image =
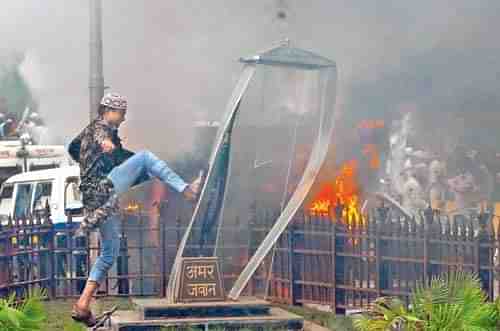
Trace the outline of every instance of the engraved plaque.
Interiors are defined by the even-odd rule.
[[[182,261],[178,300],[180,302],[193,302],[216,301],[223,301],[225,296],[217,258],[215,257],[190,257],[188,258],[183,258]]]

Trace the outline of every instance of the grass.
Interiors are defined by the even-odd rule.
[[[76,299],[69,299],[67,300],[58,300],[45,302],[45,307],[47,310],[47,319],[41,331],[84,331],[88,330],[82,324],[74,322],[71,318],[71,310]],[[103,298],[98,300],[96,304],[93,307],[93,311],[98,314],[110,308],[115,305],[118,305],[119,309],[131,309],[131,304],[127,298]]]
[[[302,316],[306,320],[310,321],[334,331],[351,331],[355,330],[352,323],[352,319],[349,317],[340,315],[336,315],[332,313],[320,311],[315,309],[304,307],[298,306],[294,306],[280,305],[280,308],[284,309],[294,314]]]

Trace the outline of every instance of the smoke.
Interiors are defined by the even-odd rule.
[[[346,123],[357,118],[381,115],[397,110],[400,104],[414,104],[420,110],[471,109],[497,110],[499,105],[500,54],[496,33],[499,29],[500,2],[491,0],[457,0],[389,1],[379,2],[328,0],[301,1],[297,0],[225,1],[156,1],[106,0],[103,4],[104,73],[106,86],[129,97],[130,111],[122,133],[126,144],[135,149],[148,148],[168,158],[174,158],[191,147],[193,120],[218,120],[239,73],[239,57],[267,47],[285,35],[291,38],[293,45],[311,50],[335,60],[339,64],[341,100]],[[84,1],[3,0],[0,16],[0,35],[4,48],[28,51],[36,61],[36,67],[23,73],[34,84],[40,104],[40,111],[47,119],[55,142],[68,142],[88,121],[88,3]],[[285,22],[277,16],[279,10],[286,13]]]
[[[41,72],[40,63],[38,57],[34,51],[29,50],[25,52],[23,61],[19,66],[19,72],[26,82],[35,98],[38,99],[40,98],[40,90],[44,87],[43,78]]]

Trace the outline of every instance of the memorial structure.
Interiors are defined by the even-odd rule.
[[[240,60],[243,65],[241,76],[232,93],[221,121],[205,176],[205,183],[191,220],[180,243],[169,279],[166,298],[134,300],[138,310],[132,312],[118,311],[111,318],[113,330],[154,330],[161,326],[228,327],[232,329],[258,327],[283,327],[287,329],[302,329],[302,318],[273,307],[264,300],[267,286],[251,291],[246,290],[250,280],[266,257],[273,254],[274,245],[306,198],[318,174],[328,152],[335,121],[335,100],[337,72],[334,62],[311,52],[291,47],[288,41],[268,50]],[[248,252],[249,231],[234,231],[235,227],[248,223],[256,200],[280,211],[270,229],[260,241],[253,237],[255,252]],[[268,187],[269,178],[273,178],[273,187]],[[222,277],[230,273],[236,277]]]

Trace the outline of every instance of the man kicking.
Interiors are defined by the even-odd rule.
[[[99,229],[101,236],[101,247],[100,254],[92,267],[85,287],[79,299],[73,307],[72,318],[89,326],[96,325],[96,320],[89,308],[91,299],[105,278],[108,271],[114,263],[119,252],[119,227],[120,223],[117,215],[119,198],[120,194],[125,193],[130,187],[139,183],[150,177],[155,177],[172,187],[176,191],[182,193],[187,200],[195,200],[201,188],[201,178],[197,179],[189,185],[163,161],[149,151],[142,151],[135,154],[123,148],[118,133],[118,128],[125,120],[127,108],[127,100],[122,96],[115,93],[108,93],[102,99],[98,113],[98,117],[89,124],[71,143],[69,147],[69,153],[74,160],[79,163],[81,171],[81,190],[84,208],[84,218],[78,231],[88,232]]]

